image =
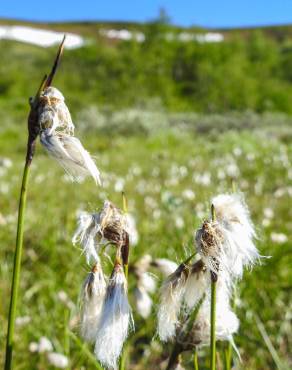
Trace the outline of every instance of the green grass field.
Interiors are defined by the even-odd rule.
[[[292,126],[275,118],[268,124],[261,126],[264,117],[257,117],[259,124],[252,128],[239,123],[248,120],[238,114],[238,127],[218,126],[218,122],[229,122],[231,117],[200,117],[204,125],[196,126],[191,119],[188,125],[179,125],[180,118],[171,121],[171,115],[160,113],[167,124],[156,130],[154,126],[150,131],[135,130],[135,125],[142,125],[137,115],[130,119],[124,112],[111,126],[104,125],[98,129],[85,124],[77,132],[85,145],[94,155],[102,174],[104,187],[96,187],[90,178],[80,185],[71,183],[58,165],[38,146],[30,175],[20,293],[16,328],[14,369],[49,369],[45,355],[30,353],[29,344],[44,335],[51,340],[56,351],[68,355],[71,369],[95,369],[96,365],[91,351],[78,339],[77,302],[81,285],[88,269],[80,250],[70,244],[76,223],[76,211],[81,210],[93,210],[101,206],[103,200],[107,198],[122,207],[121,191],[125,190],[129,204],[129,211],[135,216],[140,237],[138,245],[130,251],[130,262],[134,261],[145,253],[178,261],[193,252],[193,232],[208,214],[210,197],[219,193],[232,191],[231,185],[233,179],[238,189],[244,193],[258,232],[257,245],[262,255],[271,256],[250,272],[245,272],[243,280],[239,285],[236,310],[241,322],[239,333],[234,337],[242,357],[242,365],[236,359],[237,369],[288,369],[292,362],[289,352],[292,346],[291,329],[291,250],[292,146]],[[1,250],[0,279],[0,344],[0,366],[3,366],[7,315],[8,309],[16,228],[18,199],[25,151],[26,121],[17,125],[10,123],[0,128],[0,230]],[[163,369],[172,346],[160,343],[156,335],[155,304],[152,315],[145,321],[136,314],[134,305],[135,329],[127,343],[127,369]],[[208,369],[208,349],[201,349],[199,353],[201,369]],[[182,357],[185,369],[192,369],[192,353],[187,353]],[[136,280],[130,274],[130,300]],[[222,362],[225,344],[219,345]],[[162,277],[154,270],[159,286]],[[153,123],[153,114],[145,117]],[[110,274],[110,262],[105,273]],[[152,298],[157,305],[157,294]]]

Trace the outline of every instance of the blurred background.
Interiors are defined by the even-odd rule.
[[[44,74],[48,72],[63,34],[67,35],[65,51],[54,84],[64,94],[76,128],[76,134],[95,157],[103,178],[103,188],[96,188],[90,179],[81,184],[72,184],[56,163],[51,160],[39,145],[32,167],[29,189],[21,286],[16,333],[15,369],[52,369],[44,354],[34,352],[32,344],[44,336],[50,340],[54,350],[68,356],[70,369],[95,369],[96,365],[90,349],[78,341],[77,304],[80,287],[88,269],[79,249],[71,244],[78,211],[98,209],[107,197],[122,207],[121,191],[126,191],[130,211],[136,220],[140,240],[131,253],[132,263],[146,253],[156,258],[168,258],[178,263],[193,250],[193,232],[208,214],[210,197],[219,193],[232,192],[232,183],[244,194],[258,232],[258,245],[261,255],[272,256],[246,274],[239,285],[235,305],[242,324],[235,340],[242,357],[242,363],[235,359],[235,369],[287,369],[292,367],[291,352],[291,275],[292,122],[292,4],[289,0],[269,1],[156,1],[60,2],[52,0],[48,3],[12,1],[0,5],[0,206],[0,340],[1,344],[0,361],[2,366],[15,239],[18,200],[27,136],[28,97],[34,95]],[[128,347],[128,368],[140,370],[149,366],[163,370],[172,345],[162,345],[155,335],[156,292],[152,297],[154,303],[151,316],[144,320],[135,309],[132,293],[136,283],[134,277],[130,277],[130,293],[137,329],[130,337]],[[208,350],[202,349],[199,353],[202,370],[208,368]],[[192,368],[191,353],[185,353],[182,363],[187,370]],[[163,278],[157,271],[153,270],[158,287]],[[217,369],[224,369],[219,357]]]

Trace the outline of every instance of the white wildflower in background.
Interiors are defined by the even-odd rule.
[[[148,271],[151,265],[152,259],[151,255],[146,254],[142,256],[139,260],[136,261],[132,268],[134,275],[136,279],[136,286],[134,292],[134,298],[135,306],[137,311],[143,318],[147,318],[150,315],[152,307],[152,300],[149,293],[154,293],[156,289],[156,282],[154,278]]]
[[[288,238],[286,234],[282,233],[280,233],[272,232],[270,236],[272,242],[280,244],[282,244],[288,241]]]
[[[82,212],[79,216],[77,221],[78,225],[77,229],[74,234],[72,240],[72,244],[80,243],[84,251],[88,264],[92,258],[95,261],[99,261],[98,253],[101,245],[104,245],[110,243],[118,245],[124,242],[125,233],[132,232],[128,228],[128,219],[126,215],[109,201],[105,201],[102,210],[97,213],[90,214],[86,212]]]
[[[15,321],[15,325],[21,327],[26,325],[31,322],[31,317],[29,316],[23,316],[21,317],[17,317]]]
[[[68,358],[64,355],[59,353],[53,352],[47,354],[47,359],[49,364],[57,368],[64,369],[68,367],[69,363],[69,362]]]
[[[39,340],[38,342],[31,342],[29,345],[29,351],[33,353],[39,353],[52,352],[53,350],[53,346],[51,341],[46,337],[42,336]]]
[[[152,263],[152,266],[155,267],[166,277],[173,273],[178,268],[178,264],[173,261],[170,260],[165,258],[157,258],[159,259],[154,259]]]
[[[157,315],[158,317],[158,332],[159,336],[162,341],[166,341],[174,337],[177,327],[179,323],[179,313],[181,308],[182,302],[183,297],[185,292],[185,287],[188,274],[188,268],[185,264],[181,264],[164,282],[161,288],[160,295],[160,301]]]
[[[104,298],[106,290],[106,284],[102,269],[100,264],[95,264],[92,269],[92,270],[88,275],[83,285],[80,299],[81,307],[81,312],[80,329],[81,335],[83,339],[91,343],[95,341],[96,336]]]
[[[98,360],[105,366],[111,368],[115,368],[124,343],[128,335],[129,330],[133,327],[133,322],[130,307],[127,296],[127,283],[122,266],[120,264],[116,263],[108,284],[106,294],[96,338],[95,349],[95,354]]]
[[[53,346],[51,342],[48,338],[43,336],[43,337],[40,338],[38,346],[38,351],[39,353],[50,352],[53,350]]]
[[[97,184],[101,184],[100,175],[99,171],[96,166],[88,151],[86,151],[79,140],[74,135],[74,126],[71,119],[70,113],[65,103],[62,93],[54,87],[47,87],[41,95],[40,100],[39,112],[40,138],[41,143],[52,157],[56,159],[68,174],[72,180],[80,181],[86,176],[91,175]]]
[[[136,224],[136,220],[135,219],[131,214],[128,213],[127,212],[125,216],[126,218],[125,228],[129,235],[130,241],[130,245],[133,246],[137,245],[139,241],[139,236]]]
[[[145,319],[150,316],[152,307],[152,300],[146,290],[146,289],[141,286],[138,285],[135,289],[134,291],[134,295],[135,305],[138,313]]]

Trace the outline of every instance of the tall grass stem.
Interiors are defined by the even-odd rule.
[[[9,370],[12,368],[12,359],[14,340],[14,330],[16,314],[18,292],[19,288],[20,273],[21,267],[21,261],[23,245],[23,231],[25,211],[26,204],[27,190],[28,179],[29,175],[30,164],[27,160],[24,167],[21,189],[19,202],[19,206],[17,228],[16,245],[14,257],[13,275],[12,279],[9,311],[8,320],[8,324],[6,344],[5,366],[4,369]]]
[[[217,275],[215,272],[211,271],[211,298],[210,319],[211,323],[210,336],[210,368],[211,370],[215,370],[216,368],[216,293]],[[211,206],[211,214],[213,223],[216,219],[215,208],[213,204]]]

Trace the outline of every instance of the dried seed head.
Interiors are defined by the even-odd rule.
[[[215,273],[219,272],[218,271],[221,259],[221,255],[223,250],[224,235],[220,226],[217,222],[211,221],[204,221],[202,226],[196,233],[195,239],[198,251],[202,258],[204,263],[206,264],[209,269]]]
[[[106,201],[100,214],[100,224],[101,232],[102,236],[110,242],[114,244],[121,245],[123,244],[126,236],[124,235],[127,233],[126,228],[127,223],[126,219],[125,214],[112,203],[110,201]]]
[[[72,240],[73,244],[80,243],[86,256],[87,262],[89,262],[92,258],[95,262],[99,260],[98,253],[101,245],[107,244],[108,242],[117,246],[122,247],[128,243],[128,235],[125,229],[126,221],[124,213],[116,207],[109,201],[105,201],[102,210],[97,213],[90,214],[86,212],[82,212],[78,217],[78,226],[73,236]]]
[[[72,121],[70,113],[67,106],[66,106],[64,97],[61,92],[57,89],[53,87],[47,87],[40,96],[39,101],[38,110],[40,130],[48,129],[49,134],[57,130],[66,134],[73,135],[74,133],[74,125]]]

